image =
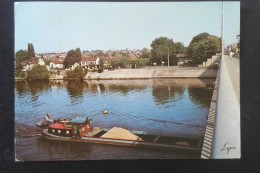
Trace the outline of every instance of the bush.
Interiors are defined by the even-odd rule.
[[[49,71],[47,70],[46,66],[36,65],[31,69],[32,70],[27,71],[26,79],[29,80],[45,80],[49,79],[50,75]]]
[[[22,71],[19,73],[19,77],[24,78],[25,78],[26,74],[24,71]]]
[[[78,66],[72,71],[68,71],[66,72],[66,76],[63,78],[68,79],[75,79],[76,81],[83,80],[84,76],[85,78],[86,73],[84,69],[82,67]]]

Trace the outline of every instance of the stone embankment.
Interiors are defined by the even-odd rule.
[[[109,70],[105,70],[101,73],[95,72],[88,72],[86,76],[85,75],[84,80],[98,80],[119,79],[141,79],[172,78],[207,78],[216,77],[217,75],[217,69],[206,67],[182,67],[173,66],[169,67],[148,67],[137,69],[121,69]],[[63,80],[63,79],[65,75],[65,71],[61,71],[60,74],[52,74],[49,80]],[[15,80],[23,80],[23,78],[15,78]]]
[[[216,77],[217,73],[217,69],[202,67],[168,67],[145,67],[147,68],[135,69],[124,69],[106,70],[102,73],[92,72],[88,72],[84,79],[87,80],[98,80],[117,79],[142,79],[163,78],[199,78]]]

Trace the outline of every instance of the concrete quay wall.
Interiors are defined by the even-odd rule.
[[[101,73],[95,72],[88,72],[84,79],[87,80],[97,80],[118,79],[142,79],[161,78],[201,78],[216,77],[217,73],[217,69],[213,69],[202,67],[201,68],[197,67],[188,67],[184,68],[176,67],[171,67],[153,68],[145,67],[147,68],[135,69],[118,69],[109,71],[105,71]]]
[[[202,147],[201,156],[202,159],[211,159],[212,157],[212,150],[214,134],[215,126],[216,112],[217,102],[218,90],[219,86],[219,82],[220,70],[218,70],[217,76],[215,81],[213,93],[210,106],[208,115],[207,116],[207,123],[204,136]]]

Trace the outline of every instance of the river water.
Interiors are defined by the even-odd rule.
[[[148,133],[169,136],[190,136],[203,137],[205,129],[207,115],[213,91],[213,86],[214,78],[201,79],[191,78],[189,79],[158,79],[136,80],[113,80],[91,81],[75,82],[77,81],[34,81],[30,82],[24,81],[15,81],[15,119],[16,133],[15,137],[16,143],[15,148],[17,160],[25,161],[36,160],[86,160],[115,159],[136,159],[181,158],[199,158],[199,154],[190,153],[181,151],[167,151],[124,147],[81,143],[50,141],[42,138],[40,134],[40,129],[35,128],[35,123],[43,120],[46,114],[49,113],[53,119],[63,118],[87,117],[92,118],[92,125],[106,128],[110,128],[115,126],[133,130],[140,130]],[[108,114],[103,114],[104,110],[108,110]]]

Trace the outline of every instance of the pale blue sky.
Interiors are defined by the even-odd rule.
[[[221,36],[221,2],[20,2],[15,4],[15,51],[22,49],[27,49],[27,43],[33,43],[34,47],[36,53],[57,52],[68,51],[78,47],[82,50],[94,50],[99,49],[103,50],[116,49],[136,49],[149,48],[152,41],[156,38],[163,36],[173,39],[174,42],[183,42],[185,46],[188,46],[192,38],[198,34],[203,32],[207,32],[212,35]],[[225,33],[225,44],[237,42],[236,36],[240,33],[240,2],[225,2]]]

